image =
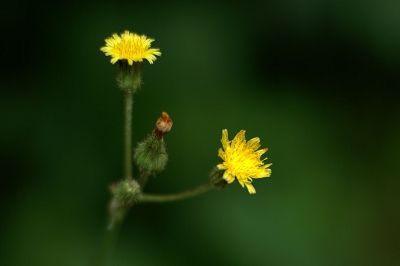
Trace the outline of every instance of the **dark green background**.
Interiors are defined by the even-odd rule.
[[[400,1],[355,1],[255,1],[242,2],[226,1],[168,1],[64,2],[9,2],[1,8],[2,50],[0,113],[1,174],[0,265],[88,265],[96,251],[106,225],[107,185],[122,178],[123,95],[115,86],[115,69],[99,49],[111,34],[129,30],[155,38],[154,47],[159,47],[163,54],[152,66],[144,62],[144,86],[135,96],[133,128],[135,144],[151,131],[162,111],[167,111],[175,123],[167,138],[170,163],[166,170],[148,183],[147,191],[164,193],[180,191],[204,183],[211,168],[222,161],[217,156],[222,129],[228,129],[231,139],[241,128],[246,130],[247,138],[260,137],[262,147],[268,147],[267,162],[273,162],[271,178],[254,180],[257,195],[251,195],[235,181],[228,190],[211,192],[186,201],[160,205],[139,205],[134,207],[125,221],[110,265],[398,265],[400,258],[399,168],[400,148],[400,80]]]

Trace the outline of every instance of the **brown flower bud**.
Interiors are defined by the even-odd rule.
[[[173,123],[170,117],[166,112],[162,112],[162,116],[158,119],[155,126],[154,133],[157,137],[161,137],[170,131]]]

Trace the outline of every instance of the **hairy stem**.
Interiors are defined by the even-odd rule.
[[[125,131],[124,152],[124,179],[127,180],[131,180],[132,178],[132,120],[133,98],[133,92],[126,91],[125,94],[125,126],[124,133]]]
[[[144,187],[147,181],[149,175],[146,171],[142,171],[140,174],[138,182],[140,186],[142,192],[144,189]]]
[[[206,183],[194,189],[185,191],[179,193],[173,194],[155,195],[157,194],[142,194],[139,198],[138,202],[143,203],[164,203],[168,202],[181,200],[199,195],[213,188],[212,184],[210,183]]]

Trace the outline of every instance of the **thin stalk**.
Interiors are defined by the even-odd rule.
[[[113,198],[110,203],[109,210],[110,211],[109,218],[110,220],[102,242],[98,252],[95,257],[91,265],[98,266],[105,266],[109,261],[112,255],[118,234],[122,223],[128,211],[128,207],[122,206]],[[128,181],[132,180],[132,121],[133,99],[133,92],[127,91],[124,92],[125,100],[124,104],[125,108],[124,135],[124,179]]]
[[[125,91],[125,126],[124,133],[125,131],[124,152],[124,179],[127,180],[131,180],[132,178],[132,121],[133,99],[133,92]]]
[[[142,82],[141,79],[141,62],[135,62],[131,67],[126,60],[119,60],[117,71],[117,85],[124,93],[125,120],[124,123],[124,148],[123,177],[125,181],[132,181],[133,177],[132,170],[133,166],[132,153],[132,124],[133,102],[133,94],[140,86]],[[107,265],[107,263],[111,257],[121,225],[128,212],[130,206],[125,206],[118,202],[114,196],[110,201],[109,210],[109,218],[110,220],[100,249],[94,261],[94,265],[98,266]]]
[[[96,266],[104,266],[109,265],[119,232],[123,221],[127,213],[128,209],[120,204],[118,202],[114,197],[110,202],[109,206],[110,218],[108,225],[100,245],[91,264],[89,265]]]
[[[168,202],[181,200],[199,195],[213,188],[213,185],[210,183],[206,183],[194,189],[185,191],[179,193],[173,194],[166,194],[162,195],[152,194],[143,194],[139,197],[138,202],[141,203],[164,203]]]
[[[94,258],[94,259],[91,265],[96,266],[104,266],[108,265],[109,262],[115,246],[117,237],[121,226],[121,223],[115,223],[112,228],[108,228],[106,231],[100,246],[99,250]]]
[[[149,175],[148,172],[144,171],[141,171],[140,173],[138,182],[142,191],[144,190],[145,182],[146,184]]]

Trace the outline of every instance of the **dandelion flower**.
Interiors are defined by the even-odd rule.
[[[145,58],[151,65],[156,59],[156,55],[160,57],[161,53],[158,48],[151,48],[151,43],[155,40],[143,35],[140,36],[135,33],[130,33],[129,31],[125,31],[120,37],[118,34],[113,34],[112,37],[105,39],[106,46],[100,48],[100,50],[104,52],[106,56],[111,56],[111,63],[114,64],[119,60],[127,60],[130,66],[135,62],[142,62]]]
[[[228,139],[228,132],[225,128],[222,132],[222,137],[221,141],[223,148],[219,148],[218,155],[224,162],[216,166],[220,170],[225,170],[222,178],[229,184],[235,181],[235,176],[242,187],[246,186],[250,194],[255,194],[256,190],[251,183],[253,178],[263,178],[271,176],[271,169],[269,169],[270,164],[265,164],[262,162],[268,158],[261,160],[260,156],[268,150],[267,148],[257,150],[260,146],[260,139],[257,137],[246,142],[245,137],[245,131],[241,130],[234,138],[231,142]]]

